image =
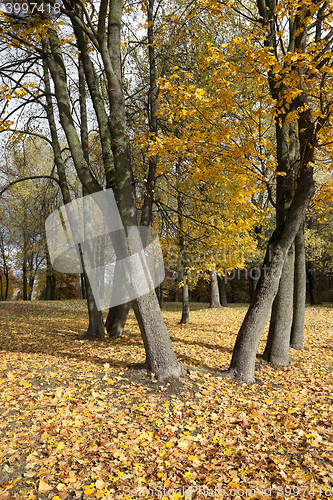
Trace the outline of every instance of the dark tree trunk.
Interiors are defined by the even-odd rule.
[[[269,332],[265,350],[263,356],[264,359],[276,365],[283,366],[288,366],[289,362],[289,354],[290,332],[292,320],[293,302],[294,261],[294,246],[292,243],[284,263],[279,285],[278,291],[273,303]]]
[[[5,300],[9,299],[8,298],[9,286],[9,272],[7,271],[4,272],[6,281],[5,290]]]
[[[117,338],[121,336],[123,332],[127,318],[131,303],[126,303],[122,304],[113,307],[109,309],[108,315],[106,321],[106,329],[108,334],[110,338]]]
[[[82,273],[80,273],[81,292],[82,299],[86,299],[85,285],[84,282],[84,274]]]
[[[161,310],[163,308],[164,300],[163,287],[163,283],[161,283],[159,289],[160,291],[159,295],[160,299],[159,302]]]
[[[218,282],[220,299],[220,303],[222,307],[228,307],[226,291],[225,286],[225,277],[221,276],[218,276]]]
[[[316,271],[313,271],[309,270],[308,273],[308,279],[309,289],[310,301],[311,305],[318,305],[319,301],[318,299],[317,286],[317,275]]]
[[[188,286],[186,278],[184,279],[185,283],[182,289],[182,293],[183,297],[182,304],[182,316],[180,322],[180,324],[188,324],[189,322],[189,299]]]
[[[217,276],[216,272],[212,271],[210,273],[211,280],[210,283],[210,308],[219,308],[221,307],[219,293],[219,289]]]
[[[28,296],[27,291],[28,286],[27,271],[27,265],[25,253],[24,251],[23,262],[22,271],[23,289],[23,300],[26,301],[27,301]]]
[[[290,342],[290,347],[300,350],[304,348],[303,338],[304,336],[305,314],[306,292],[306,267],[305,250],[304,227],[304,221],[295,237],[295,263],[294,286],[293,320],[292,324]]]
[[[230,281],[231,281],[230,301],[231,303],[235,303],[236,301],[236,278],[235,280],[236,274],[236,270],[233,270],[232,276]]]

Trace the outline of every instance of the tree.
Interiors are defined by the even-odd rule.
[[[126,129],[124,97],[122,84],[121,63],[121,44],[120,35],[122,12],[122,2],[118,0],[110,2],[101,0],[98,16],[92,5],[83,8],[66,3],[59,9],[70,22],[76,45],[82,56],[83,68],[91,101],[99,128],[98,132],[101,140],[106,187],[112,187],[116,197],[119,212],[125,229],[117,244],[121,245],[122,255],[134,256],[141,244],[139,232],[135,230],[138,225],[135,185],[131,163],[129,138]],[[50,73],[61,126],[64,132],[77,174],[87,194],[96,193],[104,189],[93,174],[86,160],[83,148],[73,118],[69,92],[67,71],[68,67],[62,47],[66,42],[67,34],[63,33],[59,23],[52,23],[51,16],[45,9],[40,15],[40,20],[32,26],[38,32],[33,40],[33,53],[44,57]],[[179,377],[184,373],[175,356],[159,307],[154,289],[150,284],[150,291],[132,302],[141,331],[146,351],[146,360],[145,367],[160,379],[172,376]],[[31,51],[33,33],[29,33],[28,39],[24,20],[15,32],[11,30],[1,32],[10,43],[17,43]],[[105,77],[106,101],[101,98],[96,69],[96,57],[102,66]],[[128,227],[132,228],[130,238],[127,232]],[[39,41],[41,36],[43,45]]]
[[[277,225],[269,244],[272,249],[272,262],[269,261],[269,247],[267,251],[264,263],[268,271],[262,274],[251,304],[237,337],[230,366],[224,376],[253,383],[256,352],[263,329],[269,316],[270,309],[277,292],[285,259],[304,219],[308,204],[315,191],[313,172],[315,154],[322,131],[330,126],[330,102],[326,98],[327,85],[330,80],[329,62],[331,56],[329,52],[333,37],[333,30],[324,35],[331,13],[326,2],[304,4],[296,1],[291,12],[285,3],[257,2],[264,44],[262,59],[266,68],[269,87],[276,104],[276,128],[277,140],[281,135],[281,142],[277,149],[277,164],[288,158],[288,153],[283,146],[288,142],[288,125],[293,125],[297,128],[299,148],[299,164],[297,172],[295,193],[283,219]],[[286,44],[279,37],[279,25],[281,16],[285,16],[289,26],[289,39]],[[289,330],[288,336],[284,333],[277,343],[277,356],[284,355],[287,344],[289,350]],[[310,89],[318,92],[318,101],[314,101],[310,96]]]

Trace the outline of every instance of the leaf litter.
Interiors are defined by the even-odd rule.
[[[277,368],[258,360],[256,375],[257,383],[251,386],[232,382],[219,376],[219,371],[228,367],[236,334],[246,311],[244,306],[213,310],[202,304],[193,304],[190,325],[179,325],[179,307],[168,303],[163,313],[178,358],[189,370],[189,376],[180,380],[170,380],[162,384],[138,367],[144,362],[144,348],[134,316],[131,311],[123,336],[116,340],[92,341],[84,337],[87,320],[85,304],[81,301],[65,302],[0,303],[0,369],[1,373],[0,442],[0,499],[67,499],[182,498],[186,499],[217,498],[333,498],[333,407],[332,384],[333,356],[333,307],[307,307],[305,351],[291,351],[290,366]],[[264,351],[265,335],[258,349]]]

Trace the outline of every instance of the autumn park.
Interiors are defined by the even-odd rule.
[[[243,499],[333,499],[333,81],[333,3],[327,0],[54,0],[0,0],[0,500],[28,500]]]

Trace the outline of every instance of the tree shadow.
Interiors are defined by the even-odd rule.
[[[232,349],[222,346],[214,344],[211,344],[199,341],[188,340],[177,337],[175,335],[171,335],[170,337],[172,341],[172,342],[189,345],[198,346],[209,349],[217,350],[222,352],[231,353]]]

